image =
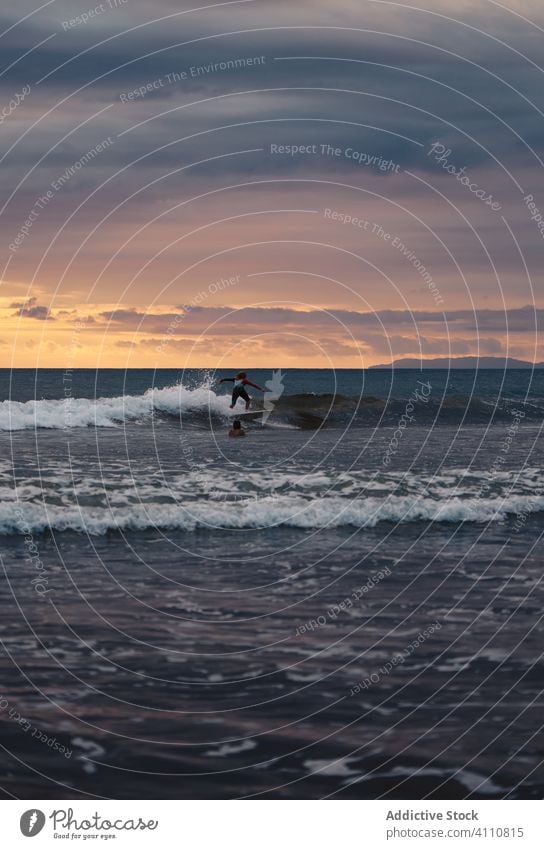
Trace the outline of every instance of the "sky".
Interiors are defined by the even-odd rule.
[[[2,250],[0,354],[4,367],[202,367],[209,368],[294,367],[361,368],[405,357],[509,356],[544,361],[538,330],[543,316],[544,6],[537,0],[426,0],[407,2],[376,0],[233,0],[221,3],[127,0],[20,1],[0,11],[1,246]]]

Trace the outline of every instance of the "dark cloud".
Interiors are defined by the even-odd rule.
[[[242,330],[246,337],[254,333],[282,330],[289,332],[301,330],[349,331],[359,340],[367,338],[364,333],[370,333],[374,339],[378,330],[386,334],[398,332],[398,328],[404,328],[406,332],[429,334],[430,329],[443,334],[481,334],[510,332],[514,333],[534,333],[536,323],[544,322],[544,309],[536,310],[530,306],[503,310],[483,309],[440,312],[416,310],[379,310],[375,312],[360,312],[353,310],[297,310],[280,307],[211,307],[202,306],[189,309],[180,306],[180,312],[162,313],[145,312],[135,309],[125,309],[101,312],[100,317],[116,327],[147,333],[167,332],[171,335],[185,335],[209,331],[213,335],[228,334]],[[402,336],[397,336],[398,343],[402,343]],[[443,350],[443,336],[440,341]]]
[[[31,0],[1,10],[1,27],[11,27],[0,86],[0,109],[9,108],[1,123],[6,157],[0,178],[4,198],[14,193],[6,208],[7,244],[16,237],[38,198],[63,172],[108,136],[115,142],[76,172],[54,196],[13,259],[17,279],[33,274],[42,257],[66,259],[118,203],[131,198],[120,214],[110,220],[92,259],[107,259],[126,240],[127,226],[163,209],[167,200],[176,203],[230,183],[271,181],[256,188],[263,209],[271,196],[287,204],[309,188],[296,180],[347,184],[370,192],[356,198],[363,215],[373,215],[373,192],[382,193],[416,212],[452,246],[474,291],[500,304],[499,289],[484,253],[454,205],[470,206],[470,217],[517,295],[518,252],[501,219],[504,214],[519,242],[529,269],[541,274],[542,241],[523,204],[523,192],[538,184],[541,172],[536,156],[542,155],[541,75],[530,61],[539,61],[540,34],[502,7],[436,0],[430,13],[396,4],[360,4],[359,0],[259,0],[193,12],[191,1],[160,0],[152,6],[140,0],[101,13],[87,23],[66,24],[91,8],[87,0],[56,2],[38,10]],[[527,308],[508,313],[508,326],[500,311],[448,313],[447,324],[457,332],[522,332],[534,326],[534,317]],[[501,202],[501,215],[493,215],[427,153],[435,140],[450,150],[449,161]],[[375,327],[378,319],[412,333],[415,327],[446,321],[421,314],[392,315],[345,316],[355,330]],[[159,333],[173,317],[117,311],[101,318],[131,327],[140,320]],[[272,155],[270,145],[328,145],[341,151],[339,156],[323,154]],[[350,149],[397,164],[416,178],[361,164],[344,153]],[[156,247],[158,237],[146,233],[131,250],[146,261]],[[47,308],[25,303],[13,308],[28,317],[47,318]],[[248,326],[273,325],[277,316],[244,314]],[[261,56],[262,62],[221,70],[216,63]],[[232,204],[227,194],[214,199],[220,217]],[[432,266],[436,282],[451,261],[442,257]],[[403,237],[405,220],[394,219],[395,209],[384,212]],[[12,112],[9,104],[25,85],[31,89]],[[341,191],[327,186],[321,190],[328,206]],[[148,92],[123,103],[120,97],[148,85]],[[305,324],[301,316],[285,315],[291,327]],[[168,79],[172,74],[188,74],[186,79]],[[57,235],[69,217],[71,225]]]
[[[48,73],[47,80],[30,93],[29,106],[44,98],[56,102],[85,86],[67,105],[74,110],[84,101],[91,109],[113,103],[114,112],[98,119],[107,130],[111,121],[123,128],[152,117],[145,133],[131,133],[131,149],[148,153],[150,147],[171,141],[177,128],[179,135],[241,120],[246,125],[230,132],[241,143],[248,138],[248,121],[275,120],[275,125],[250,129],[253,143],[318,141],[376,152],[405,166],[430,171],[436,170],[431,161],[402,136],[427,146],[437,139],[451,145],[461,166],[494,165],[485,147],[501,154],[529,155],[519,138],[501,122],[511,123],[524,140],[540,145],[540,115],[522,97],[535,93],[526,59],[485,36],[436,18],[368,7],[363,17],[358,6],[346,1],[335,6],[335,15],[322,4],[256,2],[160,21],[161,16],[183,11],[164,1],[153,6],[153,24],[146,22],[145,8],[131,1],[130,8],[104,13],[92,23],[63,31],[62,21],[88,9],[85,3],[45,10],[14,30],[18,44],[5,57],[6,65],[17,62],[1,83],[5,99],[21,85],[35,83]],[[258,171],[279,173],[308,169],[308,159],[282,160],[263,157]],[[229,71],[214,70],[215,64],[229,59],[265,56],[264,63]],[[120,95],[158,81],[163,82],[127,104],[120,102]],[[21,60],[22,52],[53,31],[56,36]],[[495,23],[508,35],[513,20],[504,14]],[[60,107],[41,125],[41,133],[66,111]],[[199,101],[195,106],[160,116],[163,111]],[[171,83],[167,75],[187,73],[189,79]],[[387,24],[383,31],[368,32],[374,20]],[[452,45],[450,31],[462,32],[463,40]],[[223,162],[223,168],[237,170],[239,162]],[[465,10],[468,24],[478,13]],[[502,82],[493,70],[499,67],[506,80]],[[205,71],[191,77],[191,68]],[[172,150],[162,154],[166,163]]]
[[[140,312],[134,308],[129,309],[124,309],[100,312],[99,317],[109,321],[120,323],[127,321],[131,322],[137,320],[141,320],[146,317],[146,313]]]
[[[37,299],[33,297],[23,302],[15,302],[10,304],[10,308],[17,310],[13,315],[15,317],[20,317],[31,318],[39,320],[46,320],[53,321],[54,319],[51,315],[48,307],[37,305]]]

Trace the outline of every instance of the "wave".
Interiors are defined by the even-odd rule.
[[[302,429],[315,429],[319,427],[375,426],[396,427],[410,416],[411,424],[428,426],[437,425],[482,424],[497,423],[506,424],[512,422],[521,409],[523,422],[541,423],[544,418],[544,406],[536,404],[523,404],[511,399],[502,399],[498,402],[476,396],[472,396],[420,397],[416,403],[413,398],[380,398],[372,395],[352,396],[324,394],[301,394],[285,396],[274,402],[269,421],[282,421]]]
[[[443,501],[427,498],[401,497],[354,499],[327,497],[311,500],[298,497],[278,496],[232,503],[204,501],[195,501],[186,506],[152,503],[110,507],[73,507],[37,504],[29,502],[0,503],[0,534],[39,534],[49,531],[73,531],[94,536],[116,531],[136,531],[150,529],[192,532],[200,529],[211,530],[269,529],[282,526],[307,530],[348,526],[356,528],[371,528],[382,522],[402,523],[423,521],[436,523],[493,522],[504,520],[509,516],[526,517],[530,514],[544,511],[544,496],[519,496],[506,498],[453,498]]]
[[[74,398],[20,402],[6,401],[0,403],[0,431],[15,431],[31,429],[65,429],[89,427],[113,428],[125,423],[149,421],[154,417],[165,419],[183,419],[186,424],[204,418],[212,422],[225,419],[229,412],[230,394],[216,394],[209,383],[194,387],[187,387],[181,384],[160,389],[150,388],[141,395],[127,395],[94,399]],[[357,397],[343,395],[305,393],[294,395],[286,395],[270,403],[268,423],[307,429],[352,425],[367,426],[395,426],[406,412],[409,399],[392,398],[386,399],[368,395]],[[517,409],[516,402],[504,400],[499,405],[474,396],[451,396],[443,398],[426,398],[409,408],[415,425],[473,423],[510,420]],[[524,421],[542,421],[544,410],[536,405],[524,406]],[[261,409],[260,396],[256,396],[255,409]]]
[[[14,431],[40,428],[53,429],[65,429],[87,427],[117,427],[120,423],[149,419],[155,414],[177,417],[195,412],[224,417],[229,411],[229,396],[224,395],[218,396],[207,385],[191,388],[180,385],[160,389],[149,389],[144,394],[135,396],[129,395],[100,399],[70,398],[54,400],[40,400],[24,402],[6,401],[0,403],[0,431]]]

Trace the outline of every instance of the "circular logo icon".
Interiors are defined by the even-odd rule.
[[[43,812],[37,809],[31,809],[22,814],[20,821],[20,827],[22,834],[28,837],[37,836],[43,828],[45,824],[45,816]]]

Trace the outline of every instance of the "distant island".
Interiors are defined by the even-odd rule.
[[[532,363],[528,361],[512,358],[484,356],[485,357],[467,356],[466,357],[448,358],[449,357],[428,359],[414,358],[406,358],[395,360],[388,364],[371,365],[368,369],[390,369],[394,368],[409,369],[501,369],[509,368],[514,369],[544,368],[544,363]]]

